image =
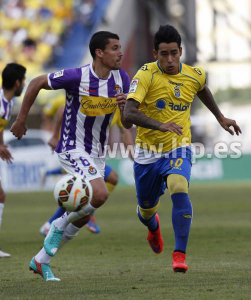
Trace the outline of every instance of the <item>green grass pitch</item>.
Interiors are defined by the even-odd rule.
[[[129,299],[199,299],[251,299],[251,184],[250,184],[212,185],[198,185],[192,184],[190,188],[190,197],[193,203],[194,215],[187,252],[187,262],[190,268],[186,274],[174,274],[171,268],[171,255],[174,245],[174,239],[171,220],[171,201],[168,193],[162,197],[159,212],[162,232],[164,240],[164,251],[159,255],[154,254],[146,242],[147,230],[139,221],[136,214],[136,200],[134,187],[126,189],[120,188],[116,189],[106,204],[96,212],[96,217],[101,228],[101,233],[97,235],[92,234],[84,228],[77,237],[52,259],[51,266],[55,275],[61,278],[61,282],[44,282],[39,275],[35,275],[28,270],[29,261],[39,250],[43,243],[43,238],[39,233],[39,228],[55,209],[56,204],[52,197],[52,193],[40,193],[8,194],[0,234],[0,243],[5,251],[12,254],[11,259],[0,259],[0,299]]]

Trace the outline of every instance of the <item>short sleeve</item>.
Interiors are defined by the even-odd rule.
[[[81,69],[79,68],[75,68],[73,69],[67,69],[61,70],[57,72],[48,74],[48,83],[51,88],[55,90],[61,89],[70,90],[80,87],[79,86],[81,78]]]
[[[197,78],[200,84],[198,91],[200,91],[204,89],[206,82],[206,74],[204,69],[200,67],[195,67],[193,68],[194,70],[197,74]]]
[[[150,70],[147,67],[147,65],[145,65],[138,71],[131,82],[129,92],[127,99],[132,98],[137,101],[141,103],[142,103],[145,98],[146,94],[147,94],[151,83],[151,79],[152,75]]]

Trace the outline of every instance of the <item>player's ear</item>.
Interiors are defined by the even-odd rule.
[[[95,52],[96,53],[96,57],[102,58],[103,56],[103,51],[100,49],[96,49]]]
[[[15,87],[18,88],[21,86],[21,83],[19,79],[17,79],[15,83]]]
[[[182,47],[180,47],[180,56],[182,56]]]
[[[153,48],[153,53],[154,59],[156,59],[157,61],[158,57],[158,52],[154,49]]]

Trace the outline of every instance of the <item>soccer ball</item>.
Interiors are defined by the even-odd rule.
[[[91,201],[93,192],[91,184],[87,181],[86,181],[84,177],[77,175],[65,175],[61,180],[56,183],[54,190],[54,195],[55,199],[59,206],[64,208],[70,212],[78,211],[85,206]]]

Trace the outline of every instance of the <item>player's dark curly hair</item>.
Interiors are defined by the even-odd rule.
[[[177,43],[179,48],[181,47],[181,37],[179,33],[173,26],[169,25],[161,25],[156,33],[154,37],[154,47],[156,51],[158,50],[160,42],[161,43],[170,43],[175,42]]]
[[[13,88],[16,82],[16,80],[19,80],[20,82],[21,83],[25,76],[26,70],[27,69],[23,66],[19,64],[15,63],[11,63],[7,64],[2,73],[2,85],[5,89],[9,90]]]
[[[95,50],[96,52],[96,49],[100,49],[104,51],[106,47],[107,44],[109,44],[109,39],[114,39],[119,40],[119,36],[116,34],[106,31],[99,31],[92,35],[89,45],[90,52],[94,60],[96,56]]]

